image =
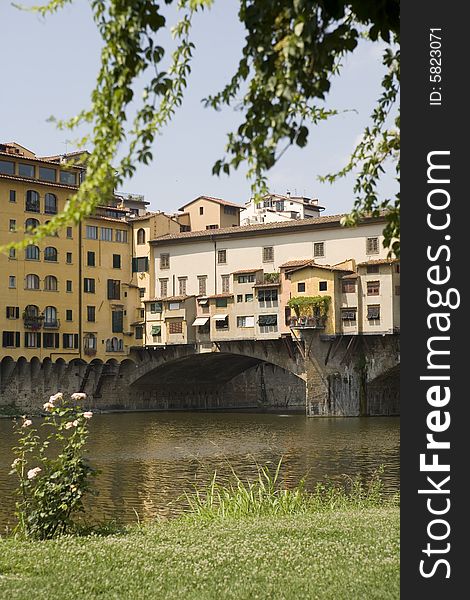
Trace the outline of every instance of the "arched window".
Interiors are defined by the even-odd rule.
[[[52,306],[48,306],[45,308],[44,315],[44,322],[43,326],[46,328],[57,327],[57,311],[56,307]]]
[[[39,247],[34,245],[29,245],[26,247],[25,254],[25,258],[28,260],[39,260],[40,254]]]
[[[46,247],[44,251],[44,260],[47,261],[53,262],[57,262],[57,258],[58,254],[57,253],[57,249],[54,247]]]
[[[25,210],[33,212],[40,212],[40,201],[38,192],[29,189],[26,193],[26,201]]]
[[[44,284],[44,289],[48,291],[57,291],[58,287],[57,283],[57,279],[55,276],[49,275],[45,277]]]
[[[32,218],[28,218],[25,222],[25,231],[28,233],[32,233],[38,226],[39,228],[39,221],[36,219]]]
[[[114,338],[108,339],[106,341],[106,352],[115,352],[122,351],[123,349],[123,340],[116,337],[112,337]]]
[[[46,193],[45,196],[45,213],[50,214],[57,214],[57,198],[54,194],[50,193]]]
[[[86,355],[95,355],[97,350],[97,339],[95,335],[91,333],[87,333],[84,337],[84,350]]]
[[[27,305],[25,308],[25,317],[35,317],[39,316],[39,308],[35,305]]]
[[[59,236],[59,235],[57,230],[54,232],[46,235],[50,236],[57,237]],[[45,225],[49,224],[50,222],[48,219],[46,222],[45,220]]]
[[[140,244],[145,244],[145,230],[142,228],[140,228],[137,232],[137,244],[142,245]]]
[[[25,280],[25,288],[31,290],[39,290],[39,279],[38,275],[34,274],[27,274]]]

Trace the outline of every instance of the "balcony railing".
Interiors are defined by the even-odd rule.
[[[42,326],[44,318],[43,316],[33,316],[25,315],[23,316],[24,322],[24,326],[26,329],[39,330]]]
[[[290,319],[289,326],[292,328],[296,328],[300,329],[305,328],[324,329],[326,324],[327,316],[302,316],[300,317],[291,317]]]
[[[97,351],[96,348],[90,347],[86,347],[85,345],[84,350],[84,354],[89,356],[93,356],[96,355]]]
[[[46,329],[58,329],[60,326],[60,321],[57,319],[53,320],[44,320],[43,324],[43,328]]]

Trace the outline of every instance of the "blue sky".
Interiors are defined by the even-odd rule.
[[[0,2],[0,38],[2,42],[2,89],[0,95],[0,141],[16,141],[41,155],[73,150],[73,134],[57,130],[47,119],[51,115],[61,118],[70,116],[87,106],[98,68],[100,41],[87,0],[76,0],[74,4],[45,19],[16,9],[7,2]],[[229,176],[213,177],[210,171],[215,160],[223,156],[227,133],[237,126],[240,116],[231,107],[219,113],[202,107],[201,99],[221,89],[234,72],[241,53],[244,32],[238,20],[236,0],[216,0],[212,9],[197,16],[194,24],[193,39],[196,45],[192,72],[184,103],[171,123],[155,143],[153,164],[139,167],[135,176],[123,186],[123,191],[144,194],[152,209],[173,211],[197,196],[203,194],[220,197],[243,204],[250,196],[250,187],[243,168]],[[328,214],[347,211],[353,204],[353,178],[349,177],[333,185],[318,183],[317,176],[341,168],[361,134],[379,95],[382,75],[381,48],[376,44],[362,42],[355,54],[344,63],[343,73],[334,82],[326,106],[342,110],[353,109],[311,129],[309,145],[303,149],[291,148],[268,174],[271,191],[280,193],[290,192],[318,198]],[[380,191],[385,195],[394,195],[396,184],[391,173],[384,181]],[[176,17],[170,12],[169,24]]]

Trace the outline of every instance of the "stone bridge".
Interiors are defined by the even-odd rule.
[[[80,359],[51,361],[34,358],[29,362],[24,358],[15,361],[5,356],[0,364],[0,404],[14,404],[25,409],[38,409],[49,395],[59,390],[69,393],[80,391],[87,393],[90,408],[107,410],[178,410],[213,409],[244,409],[298,411],[327,416],[384,415],[399,414],[399,336],[345,336],[327,339],[316,331],[304,331],[301,338],[294,340],[290,337],[271,340],[249,340],[214,343],[210,348],[196,345],[181,345],[132,350],[129,356],[121,362],[111,359],[105,362],[95,359],[88,363]]]

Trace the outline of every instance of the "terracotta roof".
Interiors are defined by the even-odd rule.
[[[77,191],[79,186],[74,186],[53,182],[48,182],[32,178],[26,178],[18,176],[0,173],[0,177],[3,178],[16,181],[20,181],[28,183],[35,186],[38,185],[43,185],[62,188]],[[0,155],[4,155],[1,152]]]
[[[249,274],[264,270],[261,268],[253,268],[251,269],[245,269],[232,272],[233,275],[242,274]]]
[[[313,262],[313,259],[299,259],[295,260],[292,260],[287,262],[280,265],[280,268],[283,268],[298,267],[307,265]]]
[[[311,261],[311,262],[305,265],[297,267],[298,268],[291,268],[290,271],[298,271],[307,268],[316,268],[324,270],[346,272],[346,273],[351,272],[351,269],[350,269],[343,267],[327,265],[322,265],[318,264],[313,261]]]
[[[204,297],[210,299],[228,298],[233,297],[233,294],[231,293],[222,293],[213,295],[207,296]]]
[[[341,227],[340,220],[347,215],[343,214],[319,217],[294,220],[283,222],[267,223],[230,227],[217,229],[185,232],[170,234],[153,239],[149,242],[154,245],[178,242],[182,242],[186,240],[191,241],[198,238],[210,240],[216,237],[245,237],[250,234],[258,232],[267,234],[286,231],[307,230],[312,230],[332,227]],[[360,223],[373,223],[385,221],[385,216],[368,217],[361,220]]]
[[[179,296],[174,296],[155,298],[150,299],[146,300],[141,300],[145,303],[150,302],[171,302],[184,301],[190,298],[196,297],[193,295],[181,295]]]
[[[99,215],[88,215],[87,214],[86,219],[93,219],[104,220],[119,223],[125,225],[130,225],[130,224],[125,218],[119,219],[121,218],[115,218]]]
[[[230,206],[237,208],[241,210],[244,208],[240,205],[220,198],[212,197],[204,195],[201,195],[196,198],[190,202],[184,205],[178,210],[183,211],[184,211],[185,208],[195,202],[199,200],[204,199],[223,205]]]
[[[356,273],[352,273],[343,276],[342,279],[356,279],[358,278],[358,274]]]
[[[40,158],[36,156],[26,156],[21,154],[17,154],[9,152],[0,151],[0,156],[4,157],[8,157],[11,159],[19,159],[23,161],[46,163],[53,165],[56,167],[60,166],[60,164],[53,160],[47,157],[45,158]],[[80,165],[75,164],[71,165],[66,166],[69,168],[85,169]]]
[[[129,218],[129,222],[132,223],[132,222],[146,220],[159,213],[155,212],[149,212],[145,215],[135,216],[130,215]]]
[[[393,264],[399,262],[399,259],[395,258],[389,259],[390,258],[385,258],[383,259],[373,259],[359,263],[358,262],[358,266],[376,265],[387,264]]]

